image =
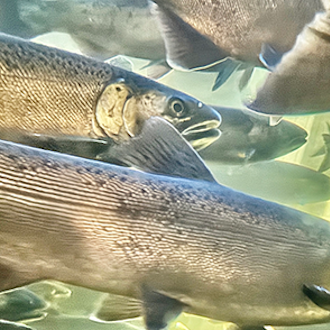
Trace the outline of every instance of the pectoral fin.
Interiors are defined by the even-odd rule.
[[[117,295],[111,294],[105,294],[102,298],[96,311],[92,316],[91,319],[95,321],[104,322],[116,321],[129,319],[141,316],[143,313],[142,306],[142,302],[136,299],[124,296]]]
[[[145,320],[146,326],[148,330],[157,330],[164,329],[170,321],[174,319],[182,312],[185,305],[179,301],[152,290],[146,287],[145,286],[142,290],[143,309]]]
[[[307,284],[306,283],[303,287],[303,293],[314,303],[318,306],[326,310],[330,310],[330,291],[329,291],[323,287],[312,284],[313,285]]]
[[[262,64],[270,71],[274,71],[274,70],[281,60],[284,54],[277,51],[270,45],[266,43],[263,43],[261,47],[261,51],[259,55],[259,59]]]
[[[174,68],[194,69],[208,65],[227,57],[229,54],[215,45],[211,40],[201,34],[184,21],[171,10],[160,5],[154,3],[151,8],[153,13],[157,20],[164,39],[166,50],[168,64]]]
[[[140,133],[135,137],[120,144],[116,145],[109,149],[109,153],[101,154],[98,159],[112,162],[117,161],[123,165],[135,167],[139,169],[153,173],[215,182],[215,180],[203,161],[197,153],[172,125],[162,118],[156,117],[150,117],[144,124]]]

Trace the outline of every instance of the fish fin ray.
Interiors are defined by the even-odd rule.
[[[217,68],[218,72],[218,76],[217,76],[213,86],[212,87],[212,91],[214,91],[220,88],[230,77],[235,71],[239,70],[240,66],[241,66],[241,62],[234,60],[230,58],[226,58],[225,60],[215,66]]]
[[[251,67],[246,68],[243,73],[240,79],[239,84],[239,90],[242,91],[247,85],[251,78],[254,71],[254,66],[249,66]]]
[[[323,287],[312,284],[304,284],[303,289],[303,293],[314,303],[318,306],[326,310],[330,310],[330,291],[329,291]]]
[[[143,285],[142,291],[143,309],[146,326],[148,330],[158,330],[166,328],[167,324],[181,314],[181,313],[186,305],[178,300],[174,299],[156,291],[154,291],[147,287]]]
[[[170,66],[177,68],[192,69],[204,66],[213,63],[229,56],[229,54],[217,46],[209,39],[201,34],[183,20],[172,11],[169,9],[157,4],[153,3],[151,7],[151,10],[159,25],[165,44],[167,56],[167,60]],[[198,50],[203,50],[202,52],[198,52]]]
[[[283,56],[283,53],[281,53],[275,50],[271,45],[267,43],[263,43],[261,47],[261,51],[259,55],[259,59],[260,61],[268,70],[273,71],[275,70],[276,66],[280,63]]]
[[[99,155],[101,160],[105,160],[110,157],[111,161],[116,160],[127,166],[132,166],[145,171],[153,173],[200,180],[216,182],[210,171],[197,153],[172,125],[162,118],[156,117],[152,117],[145,121],[141,131],[138,135],[125,142],[111,148],[108,154]]]
[[[132,298],[124,296],[112,294],[106,294],[102,296],[102,297],[98,307],[95,313],[91,317],[92,320],[100,322],[109,322],[114,321],[125,320],[135,318],[140,316],[143,314],[142,307],[142,301]]]

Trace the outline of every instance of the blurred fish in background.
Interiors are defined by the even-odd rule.
[[[284,120],[275,126],[270,126],[268,118],[253,112],[241,109],[228,108],[216,106],[211,106],[220,114],[222,119],[221,130],[221,137],[204,149],[200,150],[199,153],[203,159],[221,164],[246,164],[274,159],[287,154],[299,148],[306,143],[307,133],[303,128],[290,122]],[[200,141],[196,139],[196,142]]]
[[[82,53],[101,59],[105,59],[120,54],[156,60],[165,58],[165,47],[156,24],[149,11],[148,0],[69,0],[1,0],[0,5],[1,16],[0,29],[3,32],[26,38],[30,38],[53,31],[64,32],[68,33],[80,47]]]
[[[231,165],[222,165],[216,162],[205,161],[219,183],[223,184],[232,188],[254,196],[273,201],[285,205],[296,206],[322,202],[330,199],[330,178],[325,175],[306,167],[281,161],[273,161],[261,163],[249,164],[247,166]]]
[[[47,314],[45,311],[47,304],[45,301],[31,291],[25,288],[16,289],[0,293],[0,319],[11,321],[21,321],[36,320],[44,318]]]

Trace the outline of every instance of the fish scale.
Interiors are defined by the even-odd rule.
[[[50,278],[97,290],[141,298],[141,289],[146,285],[183,305],[185,311],[219,320],[231,321],[244,326],[269,324],[284,325],[315,323],[330,320],[330,312],[312,303],[301,291],[304,283],[327,284],[330,279],[330,228],[328,223],[317,218],[239,193],[212,182],[153,175],[116,166],[0,142],[0,245],[1,249],[0,266],[4,271],[0,277],[0,288],[6,289],[41,279]],[[156,158],[159,143],[153,153]],[[149,148],[154,148],[147,138]]]
[[[119,141],[127,140],[138,133],[144,121],[151,116],[161,116],[172,122],[179,131],[188,135],[195,130],[204,132],[203,143],[209,144],[219,137],[220,133],[217,129],[222,119],[212,108],[185,94],[133,73],[94,59],[38,44],[0,33],[0,125],[2,129],[1,138],[24,143],[29,137],[36,140],[36,144],[46,135],[50,137],[65,135],[71,144],[76,143],[83,147],[85,141],[76,138],[90,137],[90,144],[95,143],[95,138],[102,138],[107,148],[114,140]],[[23,140],[17,141],[19,133]]]
[[[100,62],[94,71],[86,70],[86,67],[92,68],[95,63],[87,58],[83,60],[73,54],[67,53],[63,59],[63,53],[54,49],[46,49],[42,46],[25,44],[15,45],[8,47],[6,38],[2,38],[1,46],[0,61],[1,78],[0,83],[0,96],[2,108],[2,113],[0,119],[0,125],[7,127],[15,127],[29,130],[39,133],[57,131],[65,134],[88,135],[93,130],[92,123],[93,112],[98,98],[107,81],[111,80],[113,73],[111,67]],[[66,115],[69,110],[71,115]]]
[[[175,12],[198,32],[212,40],[214,44],[231,55],[239,59],[259,65],[258,56],[261,50],[261,44],[266,43],[270,44],[280,52],[283,53],[291,49],[295,41],[296,37],[302,30],[305,24],[309,23],[313,18],[316,12],[324,10],[321,0],[267,0],[263,1],[257,0],[222,0],[218,1],[190,0],[152,0],[159,5],[169,8]]]

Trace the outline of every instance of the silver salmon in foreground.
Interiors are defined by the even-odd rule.
[[[330,224],[324,220],[276,204],[251,197],[217,184],[199,157],[170,124],[160,118],[150,118],[145,124],[139,142],[154,156],[146,158],[161,169],[169,158],[170,168],[176,168],[177,172],[192,177],[191,172],[201,173],[201,180],[149,174],[117,166],[4,142],[0,144],[0,290],[5,290],[43,279],[53,279],[105,292],[127,296],[128,300],[140,299],[147,329],[164,329],[168,320],[183,311],[215,319],[234,322],[243,329],[262,329],[264,325],[293,325],[319,323],[330,321],[329,294],[324,287],[330,287]],[[134,156],[134,147],[130,156],[133,161],[146,160],[140,150]],[[135,316],[141,309],[134,311],[131,303],[129,311]]]
[[[124,140],[138,134],[144,120],[152,116],[160,116],[168,120],[184,135],[188,135],[193,132],[205,132],[207,137],[210,132],[208,143],[212,143],[219,135],[213,133],[220,123],[220,116],[212,109],[194,98],[136,74],[99,61],[94,59],[38,44],[0,33],[0,128],[22,130],[38,134],[57,135],[68,135],[97,138],[111,138],[115,140]]]

